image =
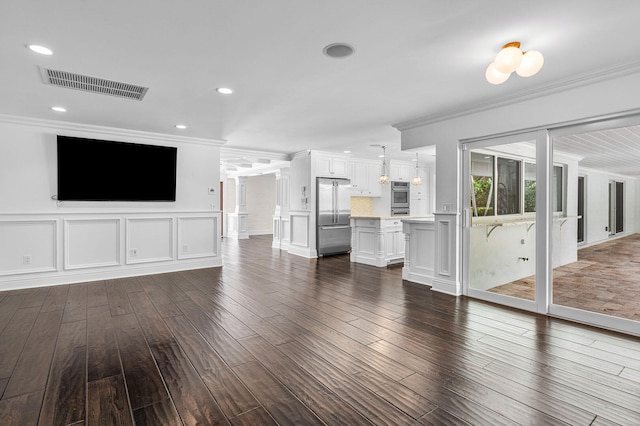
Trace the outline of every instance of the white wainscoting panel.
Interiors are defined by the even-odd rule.
[[[208,216],[204,217],[178,217],[178,259],[185,259],[217,256],[219,252],[219,248],[217,246],[219,227],[217,216]]]
[[[174,260],[174,220],[170,217],[149,217],[147,218],[131,218],[126,220],[126,264],[166,261]]]
[[[65,239],[64,267],[66,270],[121,265],[120,244],[120,218],[88,218],[86,219],[64,219]]]
[[[290,244],[296,246],[307,248],[309,247],[309,215],[302,215],[292,214],[290,219],[291,239]]]
[[[35,219],[33,220],[16,220],[0,221],[0,275],[6,275],[56,271],[57,267],[57,221],[53,219]]]

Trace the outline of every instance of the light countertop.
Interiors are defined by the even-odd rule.
[[[352,215],[350,219],[358,219],[381,220],[387,220],[391,219],[402,220],[409,220],[407,219],[416,220],[422,219],[425,220],[433,220],[433,216],[421,216],[399,215],[394,216],[390,215]]]

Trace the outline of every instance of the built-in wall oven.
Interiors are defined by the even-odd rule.
[[[391,215],[408,215],[410,210],[410,189],[409,182],[404,182],[393,181],[391,184]]]

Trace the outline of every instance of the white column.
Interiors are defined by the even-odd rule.
[[[248,178],[245,176],[239,176],[234,178],[236,186],[236,204],[234,213],[230,213],[227,228],[227,236],[231,238],[240,239],[249,239],[248,226],[248,217],[246,187]]]

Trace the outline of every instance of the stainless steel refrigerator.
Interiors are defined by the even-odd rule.
[[[351,203],[351,187],[349,179],[331,178],[317,178],[317,222],[317,251],[318,255],[332,254],[349,252],[351,248],[351,229],[350,225]]]

